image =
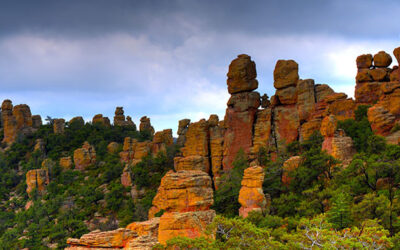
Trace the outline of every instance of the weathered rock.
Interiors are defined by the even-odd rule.
[[[371,54],[365,54],[358,56],[356,60],[357,68],[366,68],[368,69],[372,67],[372,64],[373,58]]]
[[[297,107],[294,105],[280,106],[276,107],[274,111],[274,115],[275,133],[278,146],[278,150],[283,150],[287,144],[292,142],[298,140],[299,136],[299,131],[300,123],[299,116],[297,111]]]
[[[255,64],[248,55],[243,54],[238,56],[235,60],[233,60],[229,66],[229,70],[227,74],[228,80],[227,78],[228,92],[232,94],[243,92],[248,92],[254,90],[258,88],[258,81],[255,79],[257,75],[256,72],[256,68]]]
[[[134,159],[134,155],[137,144],[137,140],[134,139],[130,137],[126,137],[124,138],[123,151],[119,153],[121,160],[122,161],[120,162],[129,163]]]
[[[165,213],[161,216],[160,221],[158,235],[158,240],[161,244],[165,244],[168,240],[178,236],[193,238],[203,237],[210,237],[205,234],[206,228],[213,220],[216,214],[214,210],[207,210],[205,211],[199,211],[179,213],[175,212],[169,212]]]
[[[87,142],[85,142],[82,147],[83,148],[76,149],[74,152],[74,160],[75,168],[79,170],[83,170],[87,167],[96,163],[96,153],[94,147],[92,146]]]
[[[42,127],[42,119],[40,115],[33,115],[32,118],[32,127],[35,128],[40,128],[41,125]]]
[[[49,180],[48,171],[45,169],[37,169],[33,170],[29,170],[26,175],[26,180],[27,188],[26,190],[29,196],[34,189],[35,189],[40,193],[42,193],[45,189],[45,185],[49,184]]]
[[[358,83],[371,82],[372,80],[372,78],[370,74],[370,70],[368,69],[359,69],[356,76],[356,82]]]
[[[126,120],[125,117],[123,107],[116,107],[114,119],[114,126],[134,126],[134,124],[130,117],[128,116]]]
[[[41,164],[41,169],[45,169],[51,177],[53,175],[53,171],[54,167],[56,164],[54,161],[49,158],[47,158],[43,160]]]
[[[279,98],[279,102],[284,105],[286,105],[295,104],[297,101],[297,88],[293,86],[292,86],[276,90],[276,96]]]
[[[312,79],[308,79],[304,80],[299,80],[297,84],[297,105],[299,116],[300,121],[304,121],[308,120],[314,108],[316,100],[315,93],[315,89],[314,80]]]
[[[194,156],[180,157],[175,157],[174,160],[174,167],[176,171],[187,170],[200,170],[209,173],[209,163],[206,162],[208,159],[205,157],[198,155],[192,155]]]
[[[381,91],[383,94],[387,95],[393,93],[396,89],[400,88],[400,82],[398,81],[391,81],[389,82],[385,82],[380,85]]]
[[[97,123],[107,127],[110,127],[111,126],[110,119],[107,117],[103,117],[103,115],[102,114],[98,114],[94,116],[92,120],[92,124],[96,124]]]
[[[282,184],[286,186],[289,186],[292,179],[290,176],[291,172],[292,172],[297,169],[300,165],[302,160],[300,156],[292,156],[292,157],[285,161],[282,168]]]
[[[116,142],[110,142],[107,146],[107,152],[111,154],[113,154],[117,153],[120,147],[120,146],[121,145]]]
[[[224,131],[224,127],[220,124],[219,119],[217,115],[211,115],[208,121],[209,127],[209,146],[211,161],[211,169],[214,181],[215,188],[218,188],[220,178],[222,174],[223,164],[222,165],[223,157],[223,149]]]
[[[137,237],[137,233],[131,230],[123,228],[119,228],[119,229],[111,231],[101,232],[100,230],[96,230],[84,235],[79,239],[68,238],[66,243],[71,246],[70,250],[75,249],[74,247],[80,246],[94,248],[92,247],[103,248],[112,248],[116,249],[125,247],[129,241]]]
[[[183,119],[179,121],[178,129],[177,134],[178,134],[177,145],[183,146],[185,144],[186,140],[186,135],[188,128],[188,127],[190,123],[190,119]]]
[[[143,116],[140,120],[140,127],[139,125],[140,132],[142,132],[146,131],[150,133],[152,135],[154,135],[155,130],[154,129],[152,125],[151,126],[150,118],[149,118],[145,116]]]
[[[7,99],[3,101],[1,109],[2,120],[4,135],[3,142],[8,143],[6,144],[11,144],[16,140],[17,134],[17,121],[12,112],[13,106],[11,101]]]
[[[329,105],[329,110],[328,108],[329,113],[335,115],[336,119],[339,120],[354,119],[354,110],[356,109],[356,105],[353,99],[349,98],[350,99],[343,99],[335,101]]]
[[[224,143],[223,147],[224,151],[223,168],[226,169],[231,169],[233,161],[240,149],[243,149],[245,153],[249,153],[252,147],[253,129],[253,125],[255,121],[257,110],[260,105],[260,97],[258,92],[243,92],[245,93],[233,94],[228,102],[228,107],[226,111],[224,122],[226,129],[224,137]]]
[[[238,200],[242,207],[239,210],[239,215],[245,218],[248,216],[249,212],[254,211],[263,212],[266,208],[267,203],[265,196],[263,192],[262,186],[264,178],[264,169],[260,166],[254,166],[248,168],[244,170],[244,175],[241,183],[241,187]]]
[[[333,137],[326,137],[322,145],[322,149],[327,151],[328,154],[341,161],[344,166],[349,165],[353,157],[356,152],[351,137],[344,136],[340,135],[336,135]]]
[[[390,72],[389,79],[390,82],[394,82],[398,84],[400,81],[400,69],[396,66],[394,66],[392,71]]]
[[[372,78],[375,81],[380,82],[387,81],[389,77],[388,70],[385,68],[377,68],[369,70],[369,74]]]
[[[66,170],[67,169],[72,169],[73,164],[72,160],[70,156],[66,156],[68,157],[61,157],[59,161],[59,165],[64,169]]]
[[[315,131],[319,131],[321,126],[321,119],[319,118],[314,118],[302,124],[300,128],[300,142],[302,142],[308,139]]]
[[[399,118],[400,116],[400,89],[394,89],[393,92],[388,95],[383,96],[377,104],[383,107],[387,110],[393,115],[397,118]]]
[[[167,146],[171,146],[173,144],[173,140],[172,129],[164,129],[166,130],[156,132],[154,135],[153,140],[151,151],[153,155],[157,155],[158,152],[166,152],[166,148]]]
[[[53,130],[55,134],[62,134],[64,133],[65,123],[65,119],[61,119],[63,118],[59,119],[54,119],[53,122]]]
[[[374,105],[368,109],[367,116],[368,114],[368,119],[371,125],[371,127],[374,133],[381,135],[388,135],[393,127],[395,123],[396,117],[392,114],[386,109],[382,106],[378,105]]]
[[[149,155],[151,151],[150,152],[151,146],[151,142],[147,141],[143,141],[145,142],[138,142],[135,148],[134,155],[134,159],[138,159],[139,160],[143,158],[144,157]]]
[[[322,121],[320,131],[321,135],[325,137],[330,137],[334,136],[335,132],[337,128],[337,121],[334,115],[332,115],[325,117]]]
[[[134,222],[128,225],[126,228],[135,232],[139,235],[137,236],[147,236],[158,237],[158,230],[160,221],[160,217],[155,217],[151,219],[146,221],[140,222]]]
[[[28,127],[32,127],[32,117],[30,109],[28,105],[24,104],[22,104],[14,106],[13,111],[13,116],[15,117],[17,124],[17,130],[21,130],[24,128]]]
[[[275,67],[274,72],[274,86],[276,89],[280,89],[285,88],[291,86],[296,86],[298,79],[299,81],[298,68],[298,64],[293,60],[278,60]]]
[[[376,54],[375,54],[373,59],[374,65],[374,66],[379,67],[388,67],[392,62],[392,57],[387,53],[383,51],[381,51]]]
[[[154,246],[158,244],[159,243],[156,237],[148,236],[140,236],[138,237],[133,239],[129,241],[128,242],[126,247],[125,248],[125,249],[134,250],[152,250]]]
[[[271,124],[272,118],[272,109],[270,108],[265,108],[267,109],[259,110],[257,111],[256,120],[254,125],[254,129],[253,144],[252,153],[257,153],[261,148],[265,148],[268,152],[269,151],[271,139],[271,128],[272,128]]]
[[[70,125],[68,126],[83,127],[85,123],[85,122],[82,116],[78,116],[74,117],[70,120],[68,124]]]
[[[325,97],[333,94],[335,92],[326,84],[316,84],[315,87],[315,92],[316,102],[319,102],[326,98]]]
[[[157,193],[153,200],[153,206],[149,211],[149,218],[153,218],[155,214],[161,210],[168,212],[176,212],[199,211],[208,210],[213,203],[213,191],[211,187],[211,178],[207,173],[197,170],[192,170],[190,171],[180,171],[176,172],[170,171],[163,177]]]

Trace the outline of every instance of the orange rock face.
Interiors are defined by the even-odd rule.
[[[385,136],[389,134],[394,125],[395,125],[396,117],[392,114],[386,109],[382,106],[378,105],[376,105],[370,108],[369,108],[367,113],[368,115],[368,119],[371,125],[371,127],[374,133]]]
[[[392,58],[389,54],[384,51],[381,51],[376,54],[375,54],[373,58],[374,66],[379,67],[388,67],[392,62]]]
[[[112,248],[116,249],[125,247],[129,241],[137,237],[137,233],[128,229],[122,228],[116,230],[103,232],[99,230],[93,231],[89,233],[84,235],[79,239],[73,239],[71,238],[67,239],[67,244],[72,245],[72,247],[66,249],[78,249],[76,248],[72,248],[73,246],[77,247],[81,246],[91,248],[95,247],[100,248]]]
[[[64,169],[71,169],[73,164],[72,161],[71,157],[69,156],[67,157],[61,157],[59,163],[60,166]]]
[[[356,60],[357,68],[365,68],[369,69],[372,65],[373,58],[371,54],[366,54],[358,56]]]
[[[332,115],[325,117],[322,121],[320,131],[321,135],[325,137],[330,137],[334,136],[334,134],[337,128],[337,121],[334,115]]]
[[[120,146],[121,145],[115,142],[112,142],[108,144],[107,147],[107,152],[111,154],[113,154],[117,153],[118,150]]]
[[[298,79],[299,81],[298,68],[298,64],[293,60],[278,60],[275,67],[274,72],[274,86],[276,89],[280,89],[285,88],[291,86],[296,86]]]
[[[255,63],[252,61],[250,56],[243,54],[238,56],[235,60],[233,60],[229,66],[229,70],[227,75],[228,79],[227,78],[228,92],[232,94],[243,92],[248,92],[254,90],[258,88],[258,82],[255,77],[257,76]]]
[[[239,215],[245,218],[247,217],[249,212],[254,211],[263,212],[266,208],[267,202],[264,194],[262,188],[264,177],[264,169],[260,166],[253,166],[245,169],[243,178],[241,184],[242,186],[239,193],[239,203],[241,204],[241,208],[239,210]]]
[[[209,127],[209,135],[210,141],[209,146],[211,161],[211,170],[213,175],[215,188],[218,188],[220,178],[222,174],[223,164],[222,165],[223,157],[223,146],[224,134],[225,132],[223,126],[220,125],[219,119],[217,115],[211,115],[208,121]]]
[[[275,132],[278,148],[282,150],[287,144],[292,142],[298,140],[299,136],[299,131],[300,123],[299,116],[297,111],[297,107],[294,105],[289,105],[285,106],[279,106],[275,108],[274,113],[275,128]]]
[[[45,190],[45,186],[49,183],[48,171],[44,169],[34,169],[36,170],[31,170],[27,172],[26,176],[27,192],[30,195],[33,190],[35,189],[40,193],[44,191]]]
[[[17,133],[18,133],[25,120],[22,112],[15,112],[19,115],[18,122],[13,110],[13,106],[11,101],[7,99],[3,101],[1,109],[2,111],[1,115],[2,117],[2,122],[4,131],[4,135],[3,142],[4,142],[10,145],[11,144],[15,141],[17,137]]]
[[[65,124],[65,120],[63,119],[54,119],[53,122],[53,130],[55,134],[60,134],[64,133]]]
[[[207,236],[205,234],[206,228],[213,220],[216,214],[214,210],[208,210],[204,211],[199,211],[179,213],[175,212],[169,212],[165,213],[161,216],[158,234],[158,240],[161,244],[165,244],[168,240],[178,236],[193,238],[197,238],[203,236]]]
[[[121,176],[121,184],[125,187],[131,187],[133,184],[131,175],[131,171],[129,170],[128,165],[126,166],[125,167]]]
[[[209,173],[209,169],[207,168],[209,164],[205,161],[209,160],[205,157],[198,155],[193,155],[195,156],[179,157],[175,157],[174,160],[174,167],[176,171],[187,170],[200,170]]]
[[[158,230],[160,221],[160,217],[155,217],[151,219],[146,221],[140,222],[134,222],[128,225],[126,228],[130,230],[134,231],[140,236],[147,236],[158,237]]]
[[[153,206],[149,212],[149,218],[153,218],[155,214],[161,210],[164,210],[168,212],[176,212],[199,211],[209,210],[210,207],[213,203],[213,191],[211,187],[211,178],[207,173],[197,170],[193,170],[189,171],[180,171],[176,172],[170,171],[162,178],[160,186],[156,195],[153,201]]]
[[[349,165],[353,157],[356,152],[351,137],[349,137],[341,135],[336,135],[334,136],[325,138],[322,145],[322,150],[326,150],[328,154],[339,160],[344,164],[342,165]]]
[[[153,126],[151,125],[150,118],[149,118],[145,116],[144,116],[140,119],[140,123],[139,128],[141,133],[142,132],[146,131],[150,133],[152,135],[154,135],[154,131],[155,133]]]
[[[310,79],[305,79],[307,80],[299,80],[297,84],[297,104],[299,116],[300,121],[304,121],[309,120],[309,118],[311,114],[314,109],[316,97],[315,96],[315,87],[314,80]]]
[[[292,179],[290,176],[290,173],[299,167],[301,163],[301,157],[299,156],[292,156],[292,157],[285,161],[283,165],[282,182],[283,185],[288,186],[289,186]]]
[[[253,146],[252,152],[254,153],[258,152],[263,146],[267,151],[269,151],[271,142],[271,132],[272,108],[268,108],[261,110],[257,111],[256,120],[254,127]]]
[[[90,165],[91,165],[95,164],[96,160],[96,153],[94,147],[92,146],[87,142],[85,142],[82,147],[83,148],[76,149],[74,152],[74,160],[75,168],[79,170],[83,170]]]

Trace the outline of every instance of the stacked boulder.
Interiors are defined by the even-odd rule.
[[[144,132],[147,131],[152,136],[153,136],[155,131],[152,125],[151,126],[150,118],[146,117],[148,116],[143,116],[142,118],[141,116],[139,128],[140,132]]]
[[[135,126],[135,125],[132,120],[130,116],[127,116],[125,120],[125,117],[123,107],[116,107],[114,119],[114,126]]]
[[[262,188],[263,183],[264,179],[264,169],[260,166],[253,166],[244,170],[244,175],[241,184],[242,186],[239,193],[239,198],[238,200],[242,207],[239,210],[239,215],[245,218],[249,215],[249,213],[253,211],[258,212],[265,212],[267,205],[267,201]]]

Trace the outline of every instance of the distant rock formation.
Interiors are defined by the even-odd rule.
[[[142,132],[146,131],[150,133],[150,135],[152,135],[153,136],[155,131],[154,130],[153,126],[151,125],[150,118],[146,117],[148,116],[143,116],[140,120],[140,124],[139,128],[140,132]]]
[[[114,119],[114,126],[135,126],[135,125],[131,119],[130,115],[129,117],[128,115],[125,120],[125,117],[123,107],[116,107]]]
[[[74,159],[75,169],[79,170],[83,170],[87,167],[96,163],[96,153],[94,147],[87,142],[84,142],[82,148],[79,148],[74,151],[74,155],[73,157]]]
[[[92,124],[100,124],[104,126],[109,127],[111,126],[110,121],[108,117],[103,117],[103,115],[102,114],[98,114],[94,116],[92,120]]]
[[[26,192],[27,190],[28,195],[31,195],[32,191],[36,189],[39,193],[43,193],[45,189],[45,186],[50,183],[49,182],[48,170],[44,169],[36,169],[32,170],[29,170],[26,175],[26,181],[27,187]]]
[[[53,122],[53,130],[55,134],[62,134],[64,133],[65,125],[65,119],[59,118],[61,119],[54,119]]]

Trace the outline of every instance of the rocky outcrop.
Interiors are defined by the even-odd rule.
[[[32,118],[32,127],[37,129],[41,127],[39,126],[42,126],[42,119],[40,115],[33,115]]]
[[[82,147],[82,148],[75,149],[73,158],[74,158],[75,169],[82,170],[83,170],[87,167],[96,163],[96,153],[94,147],[92,146],[87,142],[85,142]]]
[[[183,119],[179,121],[177,135],[178,133],[177,145],[181,146],[185,146],[184,145],[186,141],[186,135],[188,128],[188,127],[190,123],[190,119]]]
[[[62,134],[64,133],[65,123],[65,119],[61,119],[63,118],[59,119],[54,119],[53,122],[53,130],[55,134]]]
[[[85,122],[82,116],[75,116],[77,117],[73,117],[68,123],[69,126],[82,127],[85,125]]]
[[[43,193],[45,191],[45,187],[48,183],[49,185],[49,180],[48,171],[45,169],[37,169],[33,170],[29,170],[26,174],[26,181],[27,187],[26,192],[27,190],[28,195],[31,195],[32,191],[36,189],[39,193]]]
[[[264,169],[260,166],[254,166],[248,168],[244,170],[244,175],[241,184],[242,186],[239,193],[239,198],[238,200],[242,207],[239,210],[239,215],[246,218],[251,211],[264,212],[266,208],[267,203],[266,198],[263,192],[262,187],[263,182],[264,178]]]
[[[34,129],[33,128],[32,117],[30,109],[28,105],[24,104],[16,105],[14,108],[11,101],[7,99],[3,101],[1,108],[1,116],[4,134],[3,142],[9,145],[13,143],[17,138],[17,136],[24,136],[33,133]]]
[[[107,152],[111,154],[113,154],[117,153],[117,152],[119,149],[120,148],[120,144],[119,144],[116,142],[110,142],[107,146]]]
[[[43,139],[36,139],[34,149],[34,151],[36,151],[40,152],[45,153],[45,143]]]
[[[354,147],[352,139],[344,134],[344,131],[338,131],[334,136],[330,137],[325,137],[325,138],[322,145],[322,150],[324,150],[329,154],[342,162],[342,164],[346,166],[349,165],[356,151]]]
[[[139,128],[140,132],[144,132],[147,131],[151,135],[153,136],[155,131],[152,125],[151,126],[150,118],[149,118],[145,116],[143,116],[142,118],[141,116]]]
[[[68,157],[61,157],[59,161],[59,165],[65,170],[70,169],[72,169],[73,164],[72,160],[70,156],[66,156]]]
[[[94,116],[92,120],[92,124],[100,124],[104,126],[109,127],[111,126],[110,119],[107,117],[103,117],[103,115],[102,114],[98,114]]]
[[[153,201],[153,205],[149,212],[149,218],[153,218],[155,214],[162,210],[170,212],[204,211],[209,209],[213,203],[213,191],[211,187],[211,178],[207,173],[197,170],[191,170],[189,171],[170,171],[162,178],[160,186],[156,195]]]
[[[126,120],[125,117],[123,107],[116,107],[114,119],[114,126],[135,126],[135,125],[131,119],[131,117],[127,116]]]
[[[166,147],[171,146],[173,143],[172,129],[164,129],[166,130],[156,132],[154,135],[153,140],[151,146],[151,150],[152,154],[156,155],[160,152],[166,152]]]
[[[178,236],[185,237],[193,238],[204,237],[210,237],[204,233],[207,227],[213,220],[216,214],[214,210],[207,210],[205,211],[197,211],[180,213],[178,212],[171,212],[165,213],[161,216],[160,221],[158,236],[158,240],[161,244],[165,244],[168,240]]]
[[[133,183],[132,178],[132,174],[129,168],[129,165],[126,165],[121,176],[121,184],[125,187],[132,187]]]

